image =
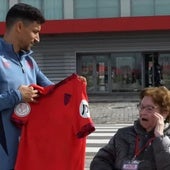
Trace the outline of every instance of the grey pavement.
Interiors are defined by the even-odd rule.
[[[138,112],[136,106],[139,101],[139,92],[121,92],[123,93],[117,92],[115,92],[111,94],[110,93],[106,94],[97,94],[89,95],[89,104],[91,115],[95,123],[99,124],[112,123],[132,123],[133,120],[137,118]]]
[[[138,102],[137,101],[135,102],[105,102],[89,103],[90,113],[93,120],[95,124],[106,124],[123,123],[133,123],[134,120],[138,118],[138,111],[136,106]]]
[[[95,103],[100,102],[100,103],[115,102],[135,102],[139,101],[139,93],[141,92],[116,92],[112,93],[108,93],[94,94],[89,94],[89,100],[91,103]]]

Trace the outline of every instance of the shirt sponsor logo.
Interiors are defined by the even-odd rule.
[[[18,117],[24,117],[28,115],[30,113],[31,109],[29,104],[27,103],[21,103],[19,104],[15,107],[14,112]]]
[[[80,112],[80,116],[84,118],[89,118],[90,116],[89,106],[87,101],[86,100],[82,100],[80,104],[79,111]]]
[[[27,67],[31,69],[33,69],[33,64],[31,60],[27,60],[29,61],[26,61]]]
[[[2,62],[5,68],[9,68],[10,66],[10,64],[8,60],[3,56],[0,56],[1,57],[2,57]]]

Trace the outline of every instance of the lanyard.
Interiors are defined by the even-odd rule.
[[[144,150],[150,145],[151,145],[153,141],[155,138],[155,137],[150,138],[140,150],[139,145],[140,139],[138,135],[137,134],[135,145],[135,154],[133,159],[134,159]]]

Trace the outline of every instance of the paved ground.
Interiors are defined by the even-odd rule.
[[[98,94],[89,94],[89,101],[92,103],[96,103],[100,102],[101,103],[116,102],[135,102],[139,101],[139,92],[114,92],[114,93]]]
[[[137,102],[98,102],[96,103],[89,103],[89,105],[91,116],[94,122],[94,123],[99,124],[103,124],[108,123],[106,124],[121,123],[133,123],[134,120],[137,119],[138,115],[137,106],[136,108]]]

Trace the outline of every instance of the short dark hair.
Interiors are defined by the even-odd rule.
[[[37,23],[42,24],[45,22],[45,18],[44,17],[38,8],[32,6],[24,3],[18,3],[16,4],[10,8],[6,16],[6,24],[7,28],[10,28],[15,22],[19,20],[32,22],[36,21]]]

